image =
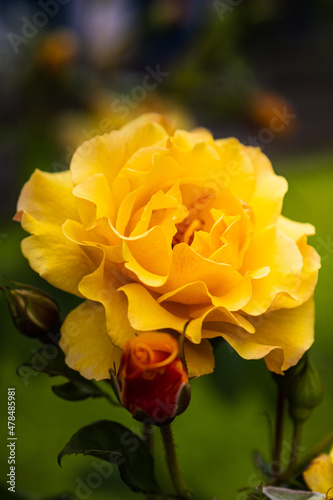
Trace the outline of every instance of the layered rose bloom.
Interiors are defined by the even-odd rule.
[[[124,126],[121,130],[95,137],[79,147],[72,159],[70,171],[47,173],[36,170],[21,192],[16,218],[31,235],[22,242],[22,250],[33,269],[54,286],[86,300],[69,314],[62,327],[60,344],[65,353],[67,364],[87,378],[106,379],[114,364],[118,367],[125,342],[141,332],[169,330],[181,334],[186,326],[184,349],[190,378],[213,371],[214,359],[209,338],[222,337],[245,359],[265,358],[269,370],[280,373],[296,363],[313,342],[314,328],[313,293],[320,264],[316,251],[307,244],[307,236],[314,233],[313,225],[290,221],[281,215],[282,201],[287,188],[287,180],[275,174],[267,157],[258,148],[246,147],[233,138],[214,140],[209,131],[200,129],[189,132],[174,129],[169,120],[158,115],[145,115]]]
[[[125,408],[136,418],[140,420],[152,419],[158,426],[168,423],[187,408],[190,400],[190,387],[188,383],[188,377],[185,367],[179,357],[179,344],[170,334],[155,333],[143,333],[126,342],[116,380],[118,386],[120,399]]]

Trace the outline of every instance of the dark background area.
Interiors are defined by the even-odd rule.
[[[322,257],[322,268],[316,294],[316,342],[312,349],[312,356],[323,378],[326,397],[307,425],[304,435],[304,451],[332,429],[333,402],[332,323],[333,236],[332,231],[333,143],[333,6],[332,0],[304,1],[271,0],[215,1],[184,0],[124,1],[1,1],[0,6],[0,234],[1,282],[5,284],[2,273],[15,280],[33,284],[49,292],[60,302],[64,316],[77,303],[77,299],[53,289],[32,271],[19,251],[24,232],[12,219],[20,189],[36,168],[53,172],[67,168],[76,146],[97,133],[109,132],[142,112],[155,111],[168,114],[178,122],[180,128],[209,127],[216,137],[235,136],[246,144],[259,145],[271,159],[276,172],[288,177],[289,185],[283,212],[289,218],[314,224],[318,233],[310,240]],[[193,395],[189,410],[174,423],[181,466],[198,499],[245,499],[237,490],[260,482],[251,462],[251,451],[260,449],[269,457],[269,428],[264,411],[274,420],[275,385],[263,361],[244,361],[223,343],[217,350],[217,367],[214,373],[192,383]],[[57,454],[77,428],[100,418],[120,420],[135,430],[138,424],[123,412],[108,406],[102,401],[67,402],[56,398],[49,388],[55,383],[42,374],[21,381],[16,374],[16,368],[39,345],[20,336],[11,323],[5,302],[1,298],[0,307],[2,321],[0,377],[3,408],[8,387],[17,387],[17,490],[24,498],[40,500],[67,492],[82,499],[113,500],[135,497],[120,483],[117,470],[97,488],[87,486],[87,479],[94,470],[90,458],[65,458],[61,470],[56,461]],[[0,422],[1,432],[0,471],[7,471],[6,417],[3,413]],[[152,71],[160,75],[155,89],[144,88],[144,77]],[[279,131],[271,126],[279,117]],[[290,439],[290,430],[287,426],[286,437]]]

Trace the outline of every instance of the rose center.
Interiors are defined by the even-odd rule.
[[[183,242],[189,245],[193,242],[194,236],[195,231],[200,230],[204,227],[204,220],[200,219],[195,219],[191,221],[188,216],[185,220],[176,225],[177,231],[173,238],[172,247],[179,243]]]
[[[205,193],[200,192],[195,198],[188,199],[183,201],[188,213],[187,217],[176,225],[177,231],[173,238],[172,247],[182,242],[191,245],[193,241],[195,232],[201,230],[206,230],[207,221],[206,217],[212,202],[216,196],[216,192],[212,190],[207,189]]]

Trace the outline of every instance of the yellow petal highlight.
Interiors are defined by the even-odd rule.
[[[110,378],[109,370],[119,366],[122,352],[120,349],[113,345],[106,331],[106,323],[104,309],[101,305],[90,301],[86,301],[75,309],[69,313],[61,328],[61,338],[59,343],[66,356],[66,362],[69,367],[80,372],[82,376],[88,379],[102,380]]]
[[[248,154],[248,150],[235,138],[229,138],[227,139],[220,139],[215,141],[215,147],[221,160],[221,164],[220,169],[214,170],[210,172],[211,179],[218,185],[229,189],[231,193],[247,203],[254,191],[256,182],[255,173],[255,168]]]
[[[281,215],[278,220],[277,227],[281,230],[288,236],[292,238],[297,242],[303,235],[309,236],[315,234],[315,229],[313,225],[308,223],[302,223],[291,220]]]
[[[92,255],[89,256],[80,246],[65,237],[60,226],[39,223],[25,212],[22,219],[23,227],[34,235],[23,240],[21,246],[23,255],[27,258],[31,267],[45,279],[54,286],[60,289],[73,294],[81,296],[78,290],[78,285],[81,280],[86,274],[90,274],[97,266],[98,262],[94,260]]]
[[[318,280],[318,271],[321,266],[320,261],[320,257],[314,248],[307,244],[306,240],[306,236],[302,236],[298,239],[297,244],[303,259],[303,266],[300,275],[300,281],[301,281],[297,299],[294,299],[283,294],[277,294],[269,310],[276,310],[274,309],[296,307],[302,304],[312,296]]]
[[[202,338],[214,338],[222,335],[223,329],[226,323],[230,323],[244,329],[249,333],[254,333],[255,329],[249,321],[241,315],[237,313],[233,313],[222,307],[207,306],[207,307],[195,310],[195,308],[191,308],[189,312],[191,319],[186,328],[186,337],[196,344],[200,343]]]
[[[17,212],[25,211],[29,213],[33,218],[40,222],[50,224],[61,225],[67,218],[79,220],[75,198],[72,193],[73,185],[70,172],[69,171],[53,173],[43,172],[37,169],[32,175],[30,179],[25,185],[22,190],[18,201]],[[19,215],[15,220],[21,220]]]
[[[93,230],[86,230],[82,223],[69,219],[67,219],[62,226],[63,233],[67,238],[75,243],[87,245],[92,245],[103,244],[107,246],[108,242],[107,238],[101,235]]]
[[[74,188],[73,193],[79,199],[78,204],[80,211],[81,220],[87,225],[91,225],[95,220],[104,217],[109,218],[113,223],[115,220],[115,208],[110,187],[104,175],[102,174],[95,174],[85,180]]]
[[[181,178],[195,178],[210,177],[214,178],[214,172],[218,172],[221,167],[221,161],[218,154],[213,145],[200,141],[193,141],[193,136],[189,133],[182,131],[177,131],[174,136],[170,141],[172,145],[170,149],[170,155],[181,167],[179,174]],[[216,185],[212,179],[212,184],[215,184],[215,188],[221,185]]]
[[[160,226],[155,226],[144,235],[135,239],[124,242],[124,255],[126,261],[125,267],[136,274],[141,281],[152,286],[164,281],[169,271],[171,259],[171,245],[169,245],[164,232]],[[160,276],[164,277],[160,280],[157,278]]]
[[[172,258],[169,276],[164,285],[155,289],[161,293],[167,293],[189,283],[197,281],[203,281],[211,293],[217,296],[221,296],[241,282],[242,276],[233,268],[229,265],[223,263],[219,264],[204,258],[195,252],[191,247],[184,243],[179,243],[173,248]]]
[[[88,178],[96,174],[103,174],[111,187],[114,179],[125,162],[126,158],[126,144],[124,136],[121,131],[114,131],[109,134],[105,134],[100,136],[96,136],[82,144],[76,151],[73,156],[70,167],[71,172],[74,185],[80,184]]]
[[[158,304],[154,297],[142,286],[133,282],[118,289],[125,293],[128,299],[128,318],[132,327],[140,331],[149,331],[170,328],[181,333],[188,318],[181,318],[171,313]]]
[[[173,291],[160,296],[157,300],[160,304],[168,300],[174,302],[191,305],[199,304],[212,303],[211,296],[204,282],[200,281],[195,282],[184,285]]]
[[[163,126],[155,122],[149,121],[143,121],[139,119],[123,127],[122,131],[126,139],[127,147],[127,154],[130,158],[134,153],[140,149],[152,146],[157,144],[162,146],[166,144],[166,140],[169,136]]]
[[[185,357],[188,373],[189,378],[197,377],[208,374],[213,372],[215,363],[212,346],[208,340],[202,340],[200,344],[194,344],[186,339],[185,338],[184,347],[184,351]]]
[[[320,454],[317,458],[313,460],[309,467],[303,472],[303,476],[306,483],[309,488],[313,491],[326,495],[329,489],[333,487],[333,461],[331,457],[327,454]]]
[[[140,128],[140,126],[154,122],[164,128],[168,135],[173,135],[175,129],[175,125],[172,120],[168,117],[157,113],[146,113],[131,121],[123,126],[121,130],[127,135],[130,135],[135,132],[136,129]]]
[[[272,166],[268,158],[263,154],[259,148],[246,147],[246,153],[251,160],[255,170],[256,182],[256,186],[253,194],[248,202],[254,211],[257,230],[272,225],[276,224],[281,213],[282,204],[283,198],[288,188],[287,180],[284,177],[278,176],[274,173]]]
[[[255,279],[252,283],[253,289],[252,296],[248,304],[243,307],[244,311],[249,314],[256,315],[264,313],[270,306],[273,300],[278,293],[288,294],[293,299],[297,300],[299,296],[301,283],[301,272],[303,265],[303,260],[302,255],[293,239],[287,236],[281,231],[277,229],[274,243],[269,252],[265,246],[265,241],[264,232],[261,234],[262,238],[258,238],[257,242],[253,241],[252,252],[257,252],[256,259],[260,259],[262,264],[270,268],[270,272],[264,277]]]
[[[128,309],[127,300],[123,293],[117,290],[119,286],[124,283],[124,278],[116,267],[106,263],[104,258],[98,268],[92,273],[84,277],[79,285],[79,289],[83,296],[89,299],[100,303],[104,306],[106,318],[106,326],[107,332],[114,345],[122,349],[126,341],[134,337],[135,331],[130,324],[128,318]]]

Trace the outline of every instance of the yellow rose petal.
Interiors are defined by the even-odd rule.
[[[153,286],[164,281],[169,272],[171,260],[171,246],[169,241],[169,245],[164,232],[160,226],[156,226],[140,237],[124,242],[124,256],[127,261],[125,265],[126,268],[136,274],[140,281],[148,285]],[[161,280],[158,279],[159,276],[163,276]],[[158,260],[155,256],[158,255]]]
[[[129,158],[137,151],[140,149],[152,146],[157,144],[162,146],[165,145],[169,136],[163,126],[156,122],[149,121],[145,122],[139,119],[126,126],[126,125],[121,129],[125,137],[127,145],[127,154]]]
[[[18,201],[17,212],[26,211],[35,219],[43,223],[60,225],[68,218],[76,220],[80,219],[77,211],[75,198],[72,193],[73,185],[70,172],[69,171],[53,173],[43,172],[37,169],[23,188]],[[21,220],[21,216],[17,215],[15,220]]]
[[[255,329],[251,323],[239,314],[233,313],[222,307],[206,306],[208,307],[195,309],[196,308],[189,308],[189,314],[191,319],[188,324],[186,330],[186,337],[196,344],[200,343],[202,338],[212,338],[221,336],[225,327],[225,323],[230,323],[243,329],[243,328],[249,333],[254,333]]]
[[[215,147],[221,160],[221,169],[210,172],[213,181],[219,185],[228,188],[233,195],[246,202],[248,202],[254,191],[256,183],[255,172],[255,168],[247,152],[248,151],[236,138],[230,138],[226,139],[219,139],[215,141]]]
[[[296,307],[302,304],[312,296],[318,280],[318,271],[321,266],[320,261],[320,257],[314,248],[306,243],[306,236],[302,236],[297,240],[297,245],[301,253],[303,260],[303,266],[300,275],[300,288],[296,299],[289,297],[282,293],[277,295],[274,299],[272,305],[270,306],[270,310],[275,310],[275,309]]]
[[[93,260],[94,255],[89,255],[78,245],[64,236],[61,227],[49,224],[42,224],[38,222],[26,213],[23,213],[22,224],[28,231],[35,234],[23,240],[21,246],[23,255],[27,258],[31,267],[45,279],[54,286],[65,291],[80,296],[82,296],[78,290],[78,285],[81,280],[86,274],[90,274],[97,266],[98,262]]]
[[[146,113],[142,115],[129,122],[122,127],[122,130],[127,136],[133,134],[139,128],[143,125],[151,123],[155,123],[159,125],[164,128],[164,129],[169,135],[173,135],[175,128],[173,121],[169,117],[156,113]]]
[[[315,229],[313,225],[308,223],[302,223],[291,220],[283,216],[279,216],[277,227],[281,230],[288,236],[292,238],[297,242],[301,237],[305,235],[309,236],[315,234]]]
[[[128,320],[128,309],[127,300],[123,293],[117,290],[119,286],[124,283],[124,278],[116,267],[107,264],[104,258],[98,268],[92,273],[84,277],[79,285],[79,289],[83,296],[89,299],[100,303],[104,306],[106,318],[106,326],[107,332],[114,345],[123,348],[125,342],[134,336],[135,332]]]
[[[213,294],[218,296],[229,290],[240,282],[242,278],[240,274],[229,265],[216,263],[204,258],[192,250],[191,247],[181,242],[173,248],[172,260],[170,272],[168,279],[165,285],[158,290],[165,293],[171,289],[172,290],[191,282],[198,281],[204,281],[209,291]]]
[[[258,239],[256,246],[253,239],[253,248],[250,250],[257,253],[255,259],[270,268],[270,272],[264,277],[253,280],[252,284],[253,288],[252,296],[250,300],[243,310],[249,314],[256,315],[264,313],[270,306],[275,296],[279,293],[284,293],[297,300],[299,296],[301,283],[301,272],[303,265],[303,260],[302,255],[295,242],[281,231],[277,230],[274,242],[270,250],[265,247],[265,242],[264,233],[261,233],[263,237]],[[250,260],[248,259],[246,265],[249,265]]]
[[[86,301],[75,309],[69,313],[61,328],[61,338],[59,344],[66,356],[66,362],[69,367],[80,372],[82,376],[88,379],[102,380],[110,378],[109,370],[119,366],[122,351],[111,343],[110,337],[107,334],[104,308],[99,304],[90,301]]]
[[[104,217],[109,218],[111,222],[115,222],[115,208],[110,187],[104,175],[102,174],[95,174],[85,180],[74,188],[73,193],[80,200],[77,200],[82,222],[87,225],[92,224],[97,219]]]
[[[256,225],[257,229],[263,228],[273,224],[276,224],[281,213],[282,204],[283,198],[288,188],[288,183],[284,177],[276,175],[268,158],[261,152],[259,148],[252,148],[248,147],[245,152],[251,160],[255,170],[256,180],[256,187],[253,194],[248,202],[255,214]]]
[[[128,318],[133,328],[142,331],[149,331],[170,328],[181,333],[188,318],[179,317],[171,313],[158,304],[154,297],[141,285],[134,283],[132,284],[128,284],[120,288],[126,295],[128,299]]]
[[[184,351],[186,363],[188,371],[189,378],[197,377],[208,374],[213,372],[214,368],[215,362],[212,346],[208,340],[202,340],[200,344],[194,344],[185,338],[184,347]]]
[[[114,131],[109,134],[105,134],[100,136],[96,136],[82,144],[76,151],[73,156],[70,167],[73,181],[75,185],[79,184],[95,174],[103,174],[111,187],[114,179],[123,165],[126,159],[126,143],[123,133],[119,131]]]
[[[314,459],[308,468],[303,472],[303,476],[306,483],[309,488],[313,491],[326,495],[329,489],[333,487],[333,462],[328,454],[322,454],[315,459]]]
[[[311,299],[299,307],[291,309],[282,309],[257,317],[246,316],[246,319],[254,325],[256,332],[250,335],[246,332],[228,325],[229,333],[221,334],[237,352],[242,357],[246,359],[258,359],[265,357],[266,364],[270,370],[280,374],[297,363],[304,353],[312,345],[314,338],[314,304],[313,299]]]

